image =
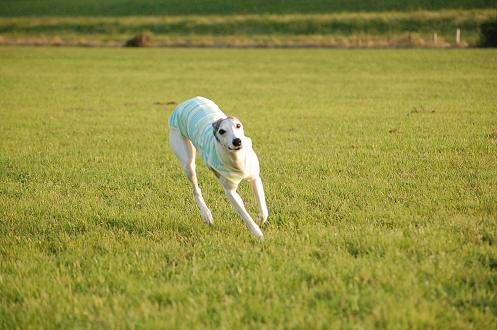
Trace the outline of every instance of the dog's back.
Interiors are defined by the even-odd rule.
[[[178,129],[182,135],[193,143],[197,149],[202,150],[205,145],[213,138],[212,129],[212,123],[226,116],[213,101],[203,97],[197,96],[186,101],[180,104],[175,108],[168,121],[170,127]]]

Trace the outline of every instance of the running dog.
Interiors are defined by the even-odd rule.
[[[204,162],[209,169],[213,171],[220,182],[228,199],[237,212],[241,216],[247,227],[257,238],[263,239],[263,233],[246,210],[243,201],[237,191],[238,184],[244,179],[250,181],[253,190],[258,204],[258,223],[262,224],[266,222],[268,214],[262,182],[260,176],[259,161],[252,147],[251,139],[245,136],[242,124],[238,119],[226,116],[214,102],[203,97],[198,96],[180,104],[175,108],[168,121],[170,128],[170,144],[192,186],[193,194],[203,219],[209,225],[213,225],[213,217],[203,198],[197,179],[195,163],[196,151],[200,152]]]

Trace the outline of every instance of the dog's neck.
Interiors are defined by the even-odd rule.
[[[244,172],[245,168],[246,152],[245,148],[235,152],[235,151],[231,152],[229,151],[219,143],[216,143],[216,150],[218,154],[221,161],[227,166]]]

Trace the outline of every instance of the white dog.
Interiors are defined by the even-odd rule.
[[[258,238],[263,239],[263,233],[246,210],[243,202],[236,190],[241,180],[245,179],[250,181],[257,201],[259,210],[258,221],[261,225],[267,220],[268,214],[262,183],[259,173],[259,161],[252,147],[251,139],[245,136],[242,124],[238,119],[226,116],[213,101],[199,96],[179,104],[174,110],[169,119],[170,133],[170,143],[174,152],[179,160],[184,171],[191,183],[194,196],[202,217],[207,224],[213,224],[213,217],[203,198],[198,183],[195,168],[196,149],[200,152],[206,166],[212,170],[219,180],[224,189],[226,195],[232,205],[242,218],[249,230]]]

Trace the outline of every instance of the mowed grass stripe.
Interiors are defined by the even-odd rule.
[[[0,48],[0,218],[0,327],[38,327],[257,328],[266,327],[491,328],[496,321],[496,291],[497,187],[497,109],[494,98],[497,53],[492,50],[441,51],[437,50],[347,50],[86,49]],[[198,170],[204,196],[217,222],[211,229],[202,223],[187,182],[168,146],[166,117],[172,109],[156,102],[180,101],[194,95],[204,95],[216,101],[225,112],[241,118],[259,156],[270,212],[270,224],[264,228],[266,239],[262,244],[253,239],[230,207],[213,175],[199,162]],[[254,200],[246,184],[240,188],[249,210],[255,215]]]
[[[376,34],[400,32],[437,32],[441,33],[452,32],[458,27],[473,33],[479,29],[479,24],[495,16],[495,10],[446,10],[434,12],[423,11],[405,12],[371,13],[329,14],[305,15],[252,15],[224,16],[130,17],[56,17],[4,18],[0,19],[0,33],[9,34],[17,33],[26,34],[78,34],[82,35],[103,34],[111,35],[116,34],[129,34],[147,31],[157,34],[233,35],[282,34],[302,35],[325,34],[367,33]]]

